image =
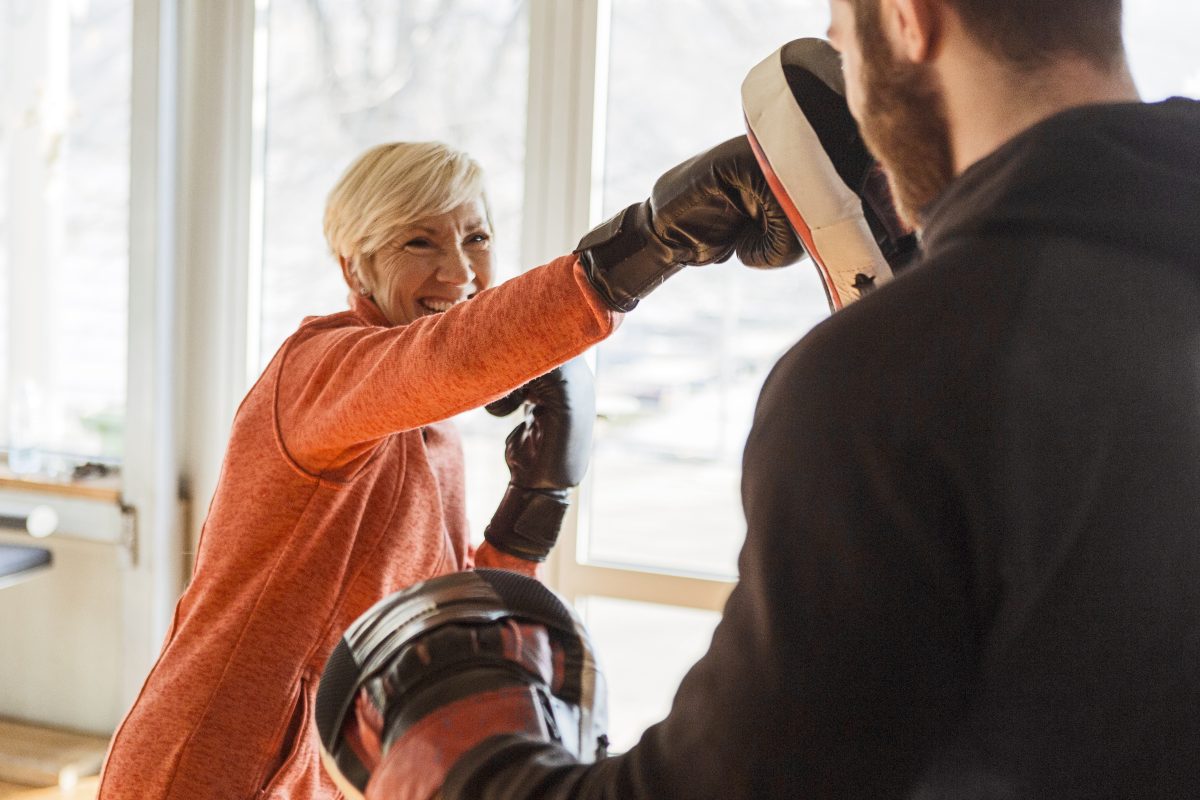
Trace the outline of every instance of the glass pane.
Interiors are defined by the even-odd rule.
[[[753,271],[731,262],[685,272],[647,300],[598,351],[598,405],[603,421],[592,471],[593,492],[586,553],[589,560],[696,573],[733,575],[744,529],[738,492],[741,450],[766,370],[788,346],[828,313],[824,293],[809,262],[779,271]],[[613,0],[603,203],[606,217],[643,198],[658,175],[678,162],[743,131],[739,84],[750,69],[790,38],[823,35],[828,23],[828,6],[824,1],[762,0],[734,4],[681,0]]]
[[[1125,40],[1133,74],[1144,99],[1152,101],[1175,95],[1200,98],[1200,53],[1195,46],[1196,34],[1200,29],[1200,5],[1191,0],[1135,0],[1124,4]]]
[[[609,734],[613,752],[623,752],[636,744],[643,731],[666,716],[678,685],[689,668],[707,651],[719,613],[599,597],[586,597],[577,604],[593,639],[609,688]]]
[[[260,367],[264,365],[304,317],[344,310],[347,289],[321,232],[326,196],[348,164],[371,145],[398,140],[440,140],[470,152],[485,169],[494,222],[500,281],[527,267],[518,263],[523,189],[529,29],[527,0],[474,0],[397,2],[393,0],[270,0],[268,13],[259,17],[269,49],[266,89],[266,125],[263,185],[264,209]],[[479,410],[458,418],[467,458],[468,511],[477,540],[502,494],[508,474],[503,462],[503,439],[515,420],[496,420]]]
[[[10,467],[49,475],[70,468],[62,453],[112,459],[120,456],[125,401],[132,0],[49,1],[5,4],[0,21],[0,161],[0,275],[3,291],[0,295],[0,401],[5,405],[0,434],[10,451]]]

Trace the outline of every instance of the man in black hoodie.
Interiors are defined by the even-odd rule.
[[[745,453],[743,495],[748,528],[740,575],[709,651],[682,682],[670,715],[625,754],[583,766],[554,744],[518,735],[492,738],[460,759],[442,788],[445,800],[638,800],[642,798],[895,798],[965,800],[1200,798],[1200,103],[1180,99],[1140,104],[1124,57],[1120,0],[832,0],[831,41],[843,52],[848,100],[870,146],[888,169],[902,209],[922,231],[924,255],[918,265],[816,328],[780,361],[765,385]]]

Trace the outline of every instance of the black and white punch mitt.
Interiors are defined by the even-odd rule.
[[[800,39],[788,43],[752,69],[742,85],[743,106],[750,144],[774,194],[821,275],[831,310],[836,311],[892,279],[894,272],[904,267],[916,253],[917,238],[898,217],[885,174],[867,149],[846,101],[840,55],[823,39]]]

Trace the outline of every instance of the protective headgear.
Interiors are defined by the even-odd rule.
[[[772,190],[821,275],[831,310],[836,311],[892,279],[894,271],[906,265],[917,249],[916,236],[905,226],[896,212],[885,174],[866,148],[846,102],[840,55],[826,42],[815,38],[791,41],[752,69],[742,85],[743,107],[751,145]]]
[[[583,761],[593,761],[606,751],[606,692],[590,640],[580,620],[553,592],[534,579],[502,570],[478,570],[437,577],[385,598],[352,623],[328,660],[317,694],[315,714],[325,766],[347,797],[363,797],[369,781],[403,787],[402,797],[428,798],[440,787],[449,768],[466,752],[491,735],[521,733],[559,744]]]

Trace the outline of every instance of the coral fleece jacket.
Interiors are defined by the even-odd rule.
[[[574,257],[564,257],[488,291],[442,314],[391,328],[373,303],[357,298],[351,311],[306,320],[280,349],[238,410],[218,485],[201,536],[193,580],[178,603],[161,655],[113,740],[99,791],[103,800],[239,800],[243,798],[334,798],[339,795],[320,767],[310,709],[324,662],[344,629],[378,599],[415,582],[470,567],[461,445],[448,417],[489,402],[579,353],[611,333],[619,319],[592,291]]]

